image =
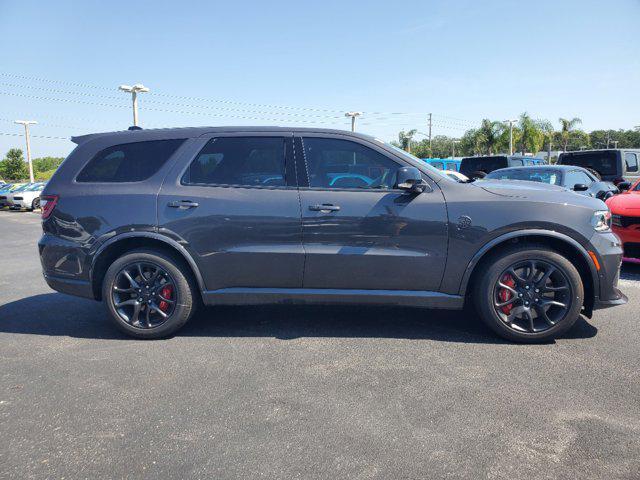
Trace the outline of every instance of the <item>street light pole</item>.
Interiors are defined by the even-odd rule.
[[[351,119],[351,131],[354,132],[355,132],[355,123],[356,117],[361,116],[362,114],[362,112],[346,112],[345,115],[345,117],[350,117]]]
[[[510,144],[509,149],[510,155],[513,155],[513,127],[514,123],[518,120],[514,119],[509,119],[504,121],[504,123],[509,123],[510,133]]]
[[[34,179],[33,167],[31,158],[30,145],[29,126],[37,123],[36,121],[22,120],[16,120],[15,123],[23,125],[25,129],[26,147],[26,153],[29,170],[30,182],[33,183]]]
[[[428,130],[429,150],[429,158],[433,157],[432,156],[432,113],[429,113],[428,122]]]
[[[452,159],[455,158],[455,144],[460,142],[458,141],[460,140],[453,140],[452,143]]]
[[[149,88],[148,88],[141,84],[137,84],[132,86],[126,85],[120,85],[119,90],[133,94],[132,95],[133,119],[133,125],[138,127],[138,117],[137,94],[140,93],[144,93],[149,92]]]

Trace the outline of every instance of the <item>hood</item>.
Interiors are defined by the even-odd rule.
[[[628,191],[614,196],[607,200],[607,204],[611,210],[613,214],[635,216],[640,216],[640,192],[632,191]]]
[[[592,197],[576,193],[569,189],[564,187],[537,182],[514,180],[490,180],[478,180],[470,184],[493,194],[506,197],[516,198],[549,203],[568,204],[591,208],[595,210],[605,209],[604,202]]]

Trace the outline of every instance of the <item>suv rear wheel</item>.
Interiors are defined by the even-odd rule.
[[[103,298],[110,313],[110,317],[121,330],[134,337],[149,339],[162,338],[170,335],[183,326],[192,316],[196,307],[195,297],[197,291],[189,275],[185,274],[179,262],[164,253],[151,250],[135,250],[120,257],[110,266],[106,273],[103,284]]]
[[[482,274],[475,287],[474,297],[477,310],[484,322],[499,335],[510,340],[522,342],[544,342],[556,337],[571,328],[579,317],[584,299],[584,289],[580,275],[571,262],[556,252],[539,247],[528,247],[510,251],[494,256],[491,263]]]

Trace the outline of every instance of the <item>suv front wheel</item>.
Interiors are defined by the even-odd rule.
[[[474,297],[477,310],[484,322],[499,335],[510,340],[521,342],[543,342],[554,338],[570,329],[579,317],[584,299],[584,290],[581,278],[575,267],[568,259],[556,252],[539,247],[526,247],[508,251],[493,257],[491,263],[481,275],[475,287]]]
[[[103,298],[110,313],[110,317],[121,330],[130,335],[138,338],[153,339],[167,337],[183,326],[192,316],[196,307],[195,296],[197,291],[189,275],[185,274],[180,262],[163,253],[151,250],[135,250],[124,255],[115,260],[106,272],[103,284]]]

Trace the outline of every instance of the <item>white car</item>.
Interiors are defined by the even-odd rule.
[[[443,170],[443,173],[450,177],[451,178],[461,183],[467,183],[469,180],[469,178],[463,174],[459,172],[452,170]]]
[[[7,195],[7,202],[10,208],[15,209],[26,209],[33,210],[40,207],[40,196],[46,184],[47,183],[41,182],[31,183],[19,188]]]

